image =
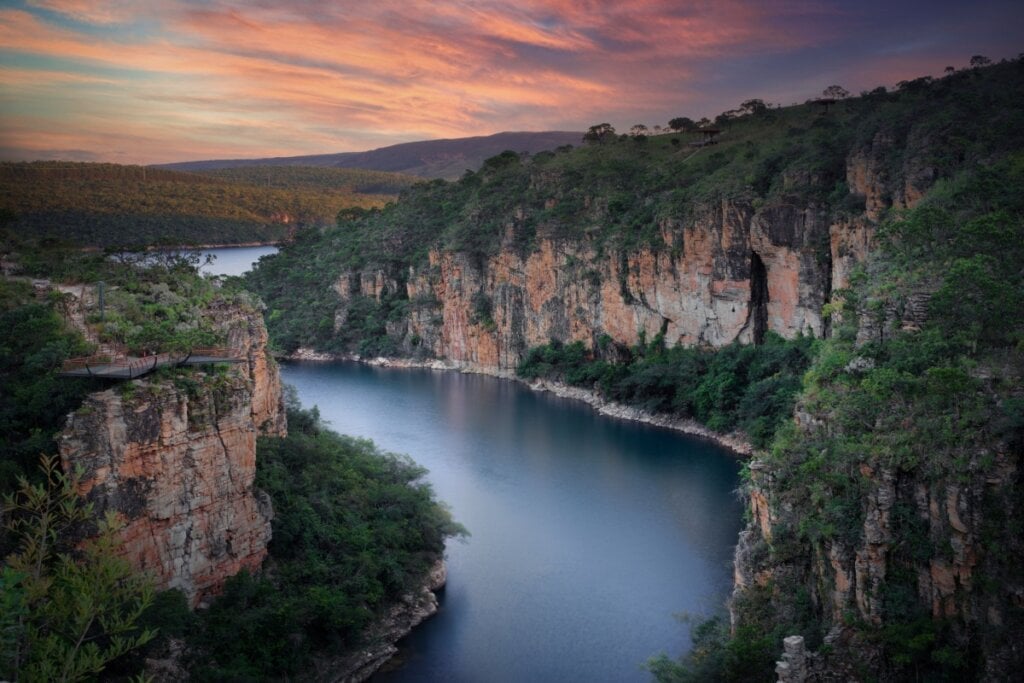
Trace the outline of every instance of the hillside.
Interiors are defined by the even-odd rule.
[[[550,132],[505,132],[488,136],[422,141],[398,144],[369,151],[273,158],[193,161],[160,165],[156,168],[186,171],[199,171],[232,168],[240,166],[314,166],[351,168],[401,173],[427,178],[457,179],[467,170],[477,170],[486,159],[507,150],[535,153],[567,145],[579,144],[582,133],[554,131]]]
[[[286,352],[306,345],[327,351],[446,360],[453,366],[559,380],[644,409],[698,421],[759,446],[746,475],[751,522],[739,539],[731,629],[714,620],[696,630],[698,657],[681,663],[662,658],[651,665],[660,680],[770,680],[785,636],[801,635],[810,657],[787,659],[821,679],[1001,680],[1024,664],[1018,638],[1024,627],[1024,570],[1021,566],[1024,368],[1024,258],[1019,243],[1024,230],[1024,62],[1018,60],[876,90],[826,108],[814,103],[723,118],[713,145],[699,132],[651,137],[605,135],[584,146],[530,155],[502,153],[453,183],[437,180],[413,187],[394,205],[319,233],[307,232],[247,278],[267,304],[272,340]]]
[[[173,244],[223,244],[280,241],[299,227],[332,224],[341,208],[378,208],[417,180],[409,176],[370,171],[298,167],[259,169],[242,168],[200,174],[109,164],[56,162],[0,163],[0,209],[16,217],[14,226],[22,237],[57,238],[76,244],[94,246]]]

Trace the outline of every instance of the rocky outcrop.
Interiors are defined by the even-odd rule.
[[[868,147],[856,151],[847,158],[846,171],[847,184],[852,194],[864,197],[866,216],[876,222],[888,208],[913,208],[936,180],[936,171],[928,162],[930,145],[926,132],[914,127],[906,139],[897,144],[891,133],[881,131],[876,134]],[[903,159],[902,164],[894,166],[893,159]]]
[[[64,470],[79,469],[82,473],[80,493],[94,504],[96,512],[116,511],[126,520],[121,534],[123,556],[154,576],[160,589],[180,588],[195,606],[218,592],[226,579],[242,569],[257,570],[266,556],[272,513],[269,498],[254,488],[256,436],[261,433],[283,435],[286,429],[277,369],[265,353],[266,334],[258,313],[226,307],[209,312],[226,328],[231,343],[247,360],[225,373],[194,372],[176,379],[136,380],[89,396],[81,408],[70,415],[59,441]]]
[[[218,300],[205,311],[216,328],[222,331],[226,339],[226,346],[246,361],[239,366],[251,384],[251,410],[253,423],[261,435],[285,436],[287,429],[281,379],[275,362],[268,350],[268,333],[260,313],[249,308]]]
[[[808,675],[806,659],[807,655],[803,636],[796,635],[784,638],[784,653],[781,661],[777,662],[776,669],[778,683],[803,683],[807,681]]]

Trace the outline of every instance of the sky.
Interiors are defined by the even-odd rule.
[[[639,122],[652,127],[677,116],[712,117],[752,97],[783,104],[805,101],[835,83],[855,92],[964,66],[977,53],[997,61],[1024,53],[1024,3],[1019,0],[966,1],[710,0],[367,0],[270,2],[261,0],[0,0],[0,160],[54,159],[146,163],[359,151],[409,141],[530,130],[581,130],[605,121],[623,130]]]

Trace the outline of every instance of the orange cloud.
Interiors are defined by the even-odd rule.
[[[0,70],[0,95],[5,103],[0,130],[3,147],[119,149],[141,161],[165,161],[216,155],[299,154],[359,149],[413,139],[481,134],[514,129],[582,129],[596,120],[655,121],[681,114],[704,115],[732,94],[715,80],[756,61],[828,44],[842,36],[848,20],[829,4],[795,0],[767,3],[660,0],[523,0],[513,3],[495,0],[378,0],[373,3],[325,3],[314,0],[295,0],[279,5],[267,0],[213,0],[199,5],[185,0],[139,3],[122,0],[28,0],[28,9],[0,9],[0,54],[18,57]]]

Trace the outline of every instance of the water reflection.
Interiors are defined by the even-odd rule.
[[[382,681],[525,681],[532,680],[647,681],[650,677],[639,665],[657,651],[680,652],[688,645],[687,626],[676,622],[672,613],[706,611],[722,604],[731,584],[731,555],[742,513],[734,493],[740,463],[719,448],[665,430],[603,418],[583,404],[529,391],[516,383],[479,376],[418,370],[396,370],[345,364],[296,364],[283,367],[284,380],[295,385],[304,404],[316,404],[337,431],[372,438],[385,449],[407,453],[430,470],[429,481],[473,534],[468,543],[449,546],[449,581],[441,612],[406,639],[406,666],[375,678]]]

